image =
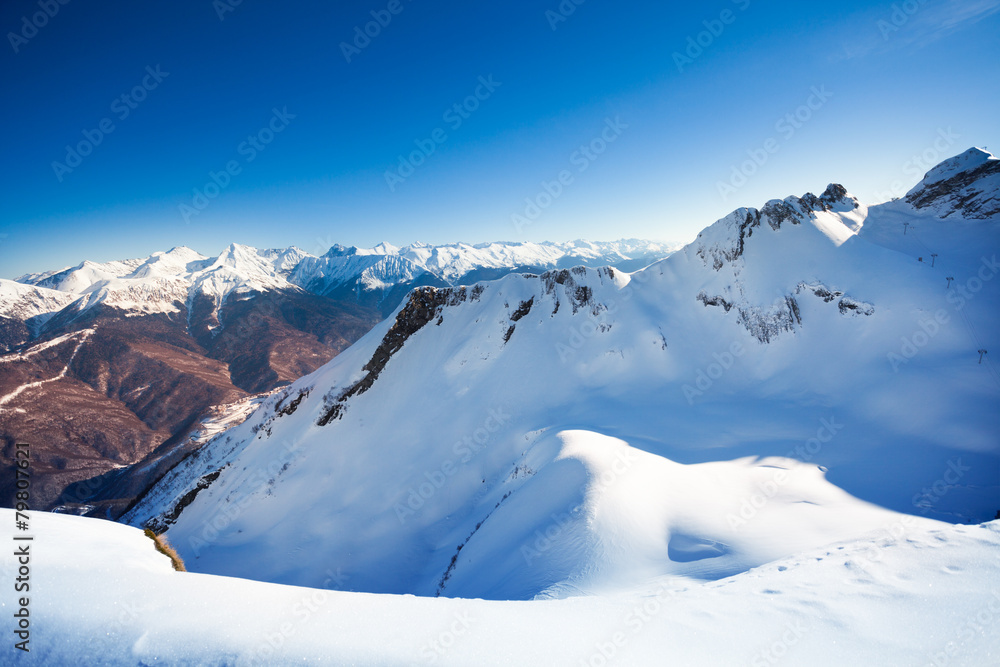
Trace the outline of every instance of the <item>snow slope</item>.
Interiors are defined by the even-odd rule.
[[[501,602],[340,592],[333,589],[350,585],[349,575],[332,567],[317,588],[302,588],[175,571],[138,530],[117,524],[72,516],[31,513],[30,653],[16,656],[18,664],[187,665],[218,666],[316,664],[361,665],[602,665],[607,664],[746,665],[992,665],[1000,659],[1000,521],[978,526],[954,526],[905,516],[857,540],[804,552],[728,578],[706,583],[662,577],[611,595],[528,602]],[[17,568],[11,550],[4,550],[0,563],[6,580]],[[5,616],[15,612],[11,593],[0,600]],[[0,523],[13,526],[13,511],[0,508]]]
[[[980,346],[1000,349],[1000,292],[990,260],[998,246],[995,226],[954,216],[932,222],[966,231],[933,239],[943,263],[933,268],[892,246],[904,243],[890,234],[874,244],[863,231],[881,207],[867,210],[843,188],[832,184],[823,194],[775,200],[758,209],[741,209],[712,225],[681,252],[636,273],[582,268],[508,277],[469,288],[416,289],[395,314],[326,366],[268,399],[249,420],[206,447],[185,473],[166,480],[123,519],[165,529],[194,571],[308,586],[320,585],[328,568],[341,568],[356,591],[522,600],[620,590],[663,575],[710,582],[835,541],[857,539],[905,512],[955,522],[986,522],[1000,509],[1000,380],[989,360],[978,364]],[[945,266],[971,290],[967,298],[945,287]]]

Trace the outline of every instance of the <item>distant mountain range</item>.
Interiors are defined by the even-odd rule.
[[[219,312],[231,297],[241,298],[248,294],[300,289],[320,296],[347,297],[364,305],[374,305],[386,314],[394,310],[408,290],[417,285],[450,286],[499,277],[513,271],[523,272],[575,266],[615,266],[625,271],[635,270],[675,252],[682,244],[631,240],[608,242],[454,244],[438,246],[415,244],[401,248],[384,243],[369,249],[336,245],[319,258],[294,247],[262,250],[233,243],[215,258],[206,257],[184,246],[144,258],[99,263],[88,261],[56,271],[23,275],[14,281],[0,279],[0,316],[7,320],[7,349],[57,328],[63,329],[95,307],[114,308],[129,316],[141,314],[177,314],[186,308],[190,317],[201,301],[208,305],[203,317],[216,321],[207,325],[210,330],[220,326]],[[16,321],[25,324],[19,336]]]
[[[17,440],[35,442],[36,472],[45,483],[36,492],[44,506],[64,505],[114,516],[147,484],[198,442],[184,439],[202,418],[245,404],[247,397],[287,384],[320,367],[391,313],[415,286],[446,287],[503,275],[577,265],[614,265],[632,271],[671,254],[679,245],[627,240],[608,243],[511,243],[392,246],[384,243],[369,250],[335,246],[319,258],[296,248],[262,250],[233,243],[216,257],[206,257],[184,246],[143,258],[100,263],[85,261],[77,266],[0,281],[0,358],[0,439],[6,453]],[[6,500],[11,479],[0,480],[0,496]]]

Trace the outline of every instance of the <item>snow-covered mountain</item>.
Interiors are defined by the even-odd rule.
[[[145,258],[101,263],[86,261],[75,267],[0,281],[0,371],[0,442],[35,441],[36,506],[57,507],[114,518],[189,445],[191,428],[215,408],[289,383],[321,366],[390,313],[415,285],[445,285],[563,263],[589,262],[641,267],[669,254],[672,246],[635,240],[596,244],[583,241],[563,244],[504,244],[394,247],[384,243],[368,251],[337,246],[319,259],[296,248],[264,250],[233,244],[216,257],[207,257],[183,246]],[[0,479],[0,496],[13,489],[14,478]]]
[[[217,436],[153,487],[123,519],[166,531],[193,571],[318,587],[329,585],[329,570],[344,573],[342,588],[369,592],[514,599],[634,590],[666,576],[693,582],[722,579],[834,542],[946,529],[944,522],[986,522],[1000,511],[1000,376],[986,350],[1000,349],[1000,281],[996,281],[1000,226],[996,210],[996,157],[974,149],[938,167],[904,199],[868,209],[840,186],[735,212],[712,225],[682,251],[637,272],[581,267],[507,276],[472,286],[415,288],[391,316],[327,365],[271,396],[246,422]],[[386,247],[370,256],[337,249],[336,258],[406,258]]]
[[[24,341],[36,337],[43,326],[54,314],[75,300],[72,295],[56,290],[0,279],[0,349],[10,349]]]
[[[634,240],[614,242],[522,243],[459,244],[440,246],[416,244],[400,249],[385,243],[368,250],[336,245],[319,258],[296,248],[262,250],[233,243],[215,258],[206,257],[184,246],[144,258],[98,263],[88,261],[62,270],[21,276],[15,281],[0,281],[0,316],[18,319],[33,318],[36,328],[62,310],[59,323],[64,326],[83,312],[100,304],[129,314],[176,313],[203,298],[211,304],[210,314],[217,319],[220,309],[231,296],[299,289],[326,296],[354,293],[356,299],[366,298],[390,313],[414,285],[450,286],[480,279],[484,274],[495,278],[510,272],[580,265],[596,266],[611,265],[631,270],[666,257],[681,245]],[[29,285],[39,289],[30,294],[20,285]],[[54,299],[52,291],[63,293]]]

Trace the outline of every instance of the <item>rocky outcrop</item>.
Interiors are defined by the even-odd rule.
[[[409,337],[440,316],[441,309],[446,305],[456,305],[469,299],[469,291],[466,287],[441,289],[427,287],[414,290],[410,295],[405,305],[398,313],[394,324],[385,335],[372,357],[363,368],[365,372],[364,377],[336,395],[325,397],[325,411],[316,424],[323,426],[342,416],[349,398],[363,393],[371,387],[383,370],[391,357],[400,349]]]
[[[964,154],[943,163],[929,173],[923,182],[906,195],[905,201],[917,209],[933,208],[940,218],[958,217],[973,220],[991,219],[1000,215],[1000,198],[996,193],[997,180],[1000,175],[1000,160],[992,159],[983,151],[972,149]],[[935,174],[949,169],[944,178],[936,179]],[[960,168],[962,163],[976,165],[965,169]]]
[[[698,257],[717,271],[743,256],[748,240],[765,224],[774,232],[788,225],[799,225],[806,222],[817,213],[837,209],[842,211],[857,209],[860,205],[840,184],[830,184],[820,197],[808,192],[801,197],[790,197],[784,200],[771,200],[760,209],[752,208],[740,208],[698,235],[697,239],[702,241],[695,252]]]

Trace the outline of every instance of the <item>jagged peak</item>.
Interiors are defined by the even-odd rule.
[[[358,248],[355,246],[348,247],[338,243],[331,246],[327,252],[322,256],[325,258],[331,258],[355,255],[358,253]]]
[[[692,245],[697,256],[717,270],[721,269],[724,264],[735,260],[743,255],[746,241],[753,236],[755,229],[767,227],[776,232],[784,226],[808,225],[816,228],[835,243],[840,243],[859,229],[866,209],[841,184],[829,184],[821,196],[806,192],[802,197],[790,196],[784,199],[772,199],[759,208],[740,208],[701,231]],[[824,213],[834,213],[835,217],[819,216]]]

